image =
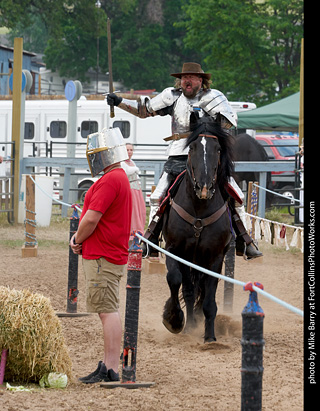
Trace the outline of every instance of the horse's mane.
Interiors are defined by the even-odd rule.
[[[192,132],[190,136],[187,139],[185,147],[187,147],[194,141],[198,138],[199,134],[208,134],[213,135],[217,137],[221,148],[220,161],[220,165],[218,171],[217,178],[217,182],[222,189],[230,176],[231,177],[234,171],[233,152],[233,137],[222,129],[219,123],[215,121],[209,116],[205,116],[200,118],[192,112],[190,119],[190,128]]]

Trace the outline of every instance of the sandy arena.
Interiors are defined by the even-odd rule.
[[[216,320],[217,342],[205,345],[202,338],[203,326],[192,335],[181,334],[177,335],[170,334],[162,325],[161,318],[164,304],[169,295],[165,274],[147,274],[142,270],[141,283],[139,329],[136,382],[155,382],[152,388],[129,389],[117,388],[112,390],[101,388],[99,384],[87,386],[77,381],[78,377],[86,375],[95,368],[103,353],[102,332],[99,317],[94,315],[77,318],[61,318],[66,342],[72,359],[74,380],[65,390],[43,389],[37,388],[30,392],[11,392],[0,389],[0,407],[2,411],[41,410],[74,410],[78,411],[91,410],[162,410],[233,411],[240,410],[241,398],[241,313],[248,300],[248,294],[235,284],[233,314],[223,313],[223,293],[224,283],[220,281],[217,298],[218,306],[218,316]],[[50,298],[53,308],[58,312],[66,312],[67,282],[69,252],[68,248],[69,222],[64,222],[36,230],[39,243],[38,256],[33,258],[21,258],[24,230],[22,226],[0,228],[0,285],[19,289],[28,288],[34,292],[41,293]],[[301,317],[263,297],[259,297],[259,302],[265,313],[264,328],[265,347],[264,354],[263,395],[263,411],[303,411],[303,321]],[[266,291],[303,310],[303,255],[300,250],[286,251],[262,242],[260,248],[264,253],[263,262],[246,262],[240,257],[236,258],[235,278],[245,282],[258,281],[264,285]],[[79,259],[79,285],[78,312],[85,312],[83,271]],[[126,282],[124,278],[121,287],[121,311],[124,325]]]

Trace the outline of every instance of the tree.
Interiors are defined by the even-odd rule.
[[[23,46],[25,50],[31,50],[35,53],[44,53],[44,51],[48,41],[48,33],[47,28],[41,18],[37,13],[30,13],[27,18],[30,23],[29,27],[24,27],[24,23],[23,25],[22,22],[17,23],[17,24],[7,37],[9,41],[13,46],[15,37],[23,37]]]
[[[191,0],[184,8],[187,17],[182,24],[187,30],[185,42],[188,47],[200,50],[205,57],[204,61],[207,68],[213,75],[214,87],[224,91],[232,100],[253,100],[259,104],[270,102],[298,91],[299,82],[300,45],[303,34],[303,0],[269,0],[263,3],[252,0]]]
[[[170,73],[179,71],[185,61],[198,61],[206,71],[212,73],[213,87],[223,91],[230,100],[247,100],[263,104],[282,98],[299,90],[300,49],[303,32],[303,0],[268,0],[264,2],[253,0],[180,0],[171,1],[159,0],[101,0],[101,9],[96,9],[94,0],[23,0],[16,2],[1,0],[0,11],[0,24],[26,31],[32,25],[34,15],[46,25],[38,37],[49,35],[44,58],[48,68],[57,71],[63,76],[74,77],[84,82],[89,68],[96,70],[97,62],[97,38],[99,38],[99,66],[102,72],[108,72],[107,43],[107,18],[111,19],[113,78],[120,81],[129,89],[155,88],[159,91],[173,84]],[[34,36],[29,44],[36,44]]]
[[[103,10],[96,9],[93,0],[83,0],[81,1],[75,1],[71,7],[60,14],[60,21],[49,41],[45,50],[45,56],[44,60],[48,68],[54,71],[58,71],[61,76],[74,77],[81,81],[89,80],[86,75],[90,68],[96,69],[97,55],[97,37],[101,37],[101,33],[106,33],[106,24],[107,18]],[[105,65],[106,60],[102,58],[99,66]]]
[[[179,0],[172,2],[158,0],[138,0],[125,16],[112,18],[113,59],[115,76],[124,83],[127,87],[139,89],[154,88],[160,91],[174,83],[169,74],[180,69],[184,61],[198,59],[199,53],[184,48],[183,39],[186,30],[174,24],[182,18],[181,6],[187,1]]]
[[[12,7],[12,0],[2,0],[0,8],[0,23],[12,28],[20,26],[19,33],[25,37],[32,21],[31,15],[36,15],[45,21],[49,39],[46,46],[44,60],[49,69],[59,72],[61,76],[75,77],[82,81],[86,80],[86,73],[91,68],[96,69],[97,53],[97,38],[99,38],[99,66],[102,72],[108,72],[107,45],[107,32],[106,23],[108,16],[111,20],[113,72],[113,78],[122,82],[128,89],[154,88],[158,90],[172,84],[172,78],[168,75],[179,70],[185,60],[200,60],[199,53],[192,50],[186,50],[182,41],[186,30],[173,24],[183,18],[181,7],[187,0],[177,0],[173,2],[166,2],[162,0],[101,0],[101,9],[96,9],[94,0],[77,0],[46,2],[39,0],[23,0]]]

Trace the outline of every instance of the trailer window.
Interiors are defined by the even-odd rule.
[[[25,121],[24,139],[26,140],[30,140],[34,138],[34,123],[26,122]]]
[[[83,121],[81,124],[81,137],[83,138],[87,138],[88,135],[93,133],[98,132],[98,122],[96,121]]]
[[[124,138],[129,138],[130,136],[130,122],[128,121],[114,121],[113,124],[114,129],[116,127],[120,128],[120,130]]]
[[[50,137],[55,138],[65,138],[67,134],[67,123],[64,121],[52,121],[50,124]]]

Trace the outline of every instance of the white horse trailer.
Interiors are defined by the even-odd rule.
[[[76,144],[75,157],[84,158],[87,135],[107,127],[119,127],[126,142],[131,143],[136,146],[133,160],[166,160],[167,143],[164,142],[163,138],[171,135],[171,116],[157,116],[145,119],[141,119],[115,106],[115,118],[110,118],[110,108],[107,104],[105,99],[101,100],[86,99],[83,95],[77,102]],[[65,99],[40,99],[26,99],[25,104],[24,146],[23,157],[35,156],[40,157],[67,157],[68,127],[68,114],[69,102]],[[7,175],[11,165],[5,160],[12,158],[12,147],[11,143],[12,127],[12,100],[0,100],[0,154],[4,159],[4,163],[0,165],[0,177]],[[229,102],[236,112],[257,108],[255,104],[242,102]],[[85,185],[86,189],[95,180],[88,174],[86,178],[78,177],[78,188]],[[42,170],[34,170],[38,173]]]

